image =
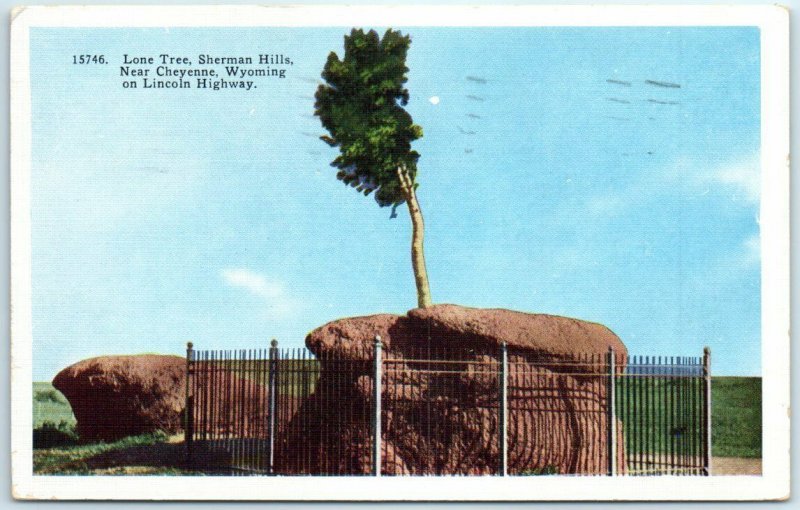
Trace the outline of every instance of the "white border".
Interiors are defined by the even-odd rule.
[[[768,6],[294,6],[102,6],[26,7],[13,12],[11,34],[11,250],[12,490],[16,498],[56,499],[307,500],[744,500],[786,498],[789,492],[789,15],[784,8]],[[384,26],[757,26],[761,29],[762,159],[761,241],[762,245],[762,349],[763,379],[763,477],[665,477],[625,478],[583,477],[399,477],[367,478],[345,477],[115,477],[32,476],[32,391],[30,167],[31,127],[29,57],[29,31],[30,27],[344,26]]]

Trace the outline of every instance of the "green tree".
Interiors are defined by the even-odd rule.
[[[411,149],[411,143],[422,136],[422,128],[414,123],[408,112],[403,107],[408,103],[409,93],[405,86],[407,69],[405,62],[411,38],[389,28],[381,39],[374,30],[365,33],[362,29],[353,29],[349,36],[344,36],[344,56],[341,60],[334,51],[329,55],[322,74],[325,83],[319,86],[316,92],[315,114],[330,134],[321,138],[331,146],[339,148],[339,154],[330,165],[338,169],[337,178],[365,195],[373,194],[380,207],[396,207],[403,203],[407,204],[412,224],[411,254],[419,307],[423,308],[432,305],[423,250],[424,221],[416,195],[418,153]]]

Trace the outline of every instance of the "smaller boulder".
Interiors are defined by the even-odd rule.
[[[81,441],[112,441],[125,437],[160,430],[168,432],[176,432],[182,429],[182,414],[185,402],[186,360],[178,356],[156,355],[128,355],[124,356],[106,356],[83,360],[64,369],[53,380],[54,387],[63,393],[70,403],[77,422],[77,431]]]

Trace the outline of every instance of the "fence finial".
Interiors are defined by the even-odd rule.
[[[271,341],[271,344],[270,344],[272,348],[276,348],[278,347],[278,343],[277,339],[273,338]]]
[[[376,345],[380,345],[382,342],[381,336],[379,335],[375,335],[374,341]]]
[[[187,349],[190,350],[193,348],[193,344],[190,340],[188,343],[187,341]]]

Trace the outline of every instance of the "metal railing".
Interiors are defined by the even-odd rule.
[[[616,412],[624,425],[625,444],[627,452],[627,474],[709,475],[711,470],[711,403],[710,352],[706,347],[703,357],[657,357],[639,356],[629,357],[626,370],[617,377]]]
[[[556,359],[504,345],[495,350],[427,348],[386,350],[378,336],[372,346],[317,358],[305,349],[279,349],[275,340],[269,349],[226,351],[196,351],[188,344],[185,428],[187,464],[208,473],[314,475],[521,475],[554,474],[589,475],[707,475],[711,473],[710,408],[710,354],[707,348],[702,358],[623,356],[613,352]]]

